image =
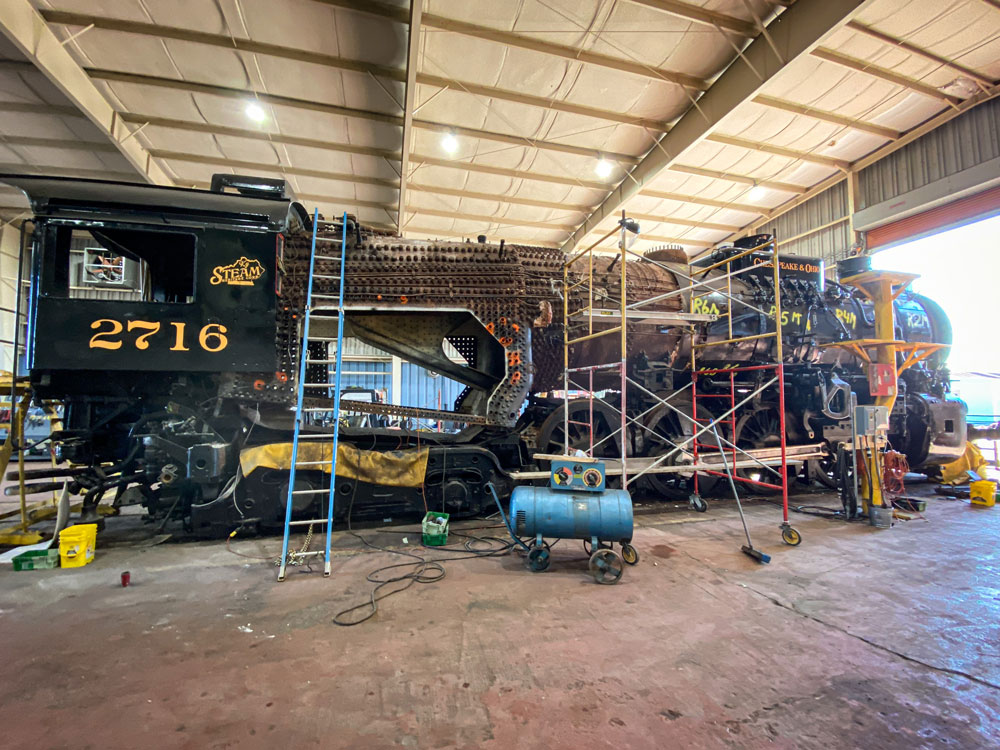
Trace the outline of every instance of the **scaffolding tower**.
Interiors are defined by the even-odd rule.
[[[704,268],[688,265],[686,273],[630,249],[638,234],[638,225],[623,214],[617,226],[580,252],[566,258],[563,267],[563,456],[575,455],[570,443],[570,426],[585,429],[589,437],[585,458],[596,459],[595,450],[610,442],[602,451],[609,476],[620,476],[623,489],[646,474],[694,473],[692,503],[702,511],[705,506],[698,489],[698,475],[731,476],[735,482],[781,492],[783,516],[781,526],[784,541],[797,545],[802,538],[788,523],[788,465],[800,465],[805,459],[823,456],[820,445],[787,446],[784,415],[784,373],[781,328],[781,280],[777,241],[772,239]],[[655,393],[630,375],[628,368],[629,324],[684,327],[692,338],[688,363],[692,378],[685,384],[666,395]],[[776,385],[778,397],[779,445],[762,449],[739,446],[736,431],[738,411]],[[652,432],[642,419],[655,409],[667,408],[691,428],[691,435],[665,440],[668,449],[657,456],[629,456],[629,429]],[[754,253],[767,253],[771,260],[763,262],[773,268],[774,304],[768,311],[733,295],[731,279],[761,266],[750,264],[733,271],[733,263]],[[734,367],[698,367],[706,348],[774,337],[776,341],[774,362]],[[628,262],[630,256],[663,268],[683,280],[678,289],[629,303],[627,297]],[[600,244],[617,233],[616,261],[621,293],[611,306],[598,306],[594,278],[594,251]],[[604,336],[616,336],[620,356],[616,360],[583,366],[571,366],[570,353],[572,346]],[[773,330],[750,336],[734,336],[733,319],[735,307],[744,305],[773,322]],[[696,341],[694,324],[714,322],[724,316],[728,317],[728,338],[718,341]],[[728,301],[727,313],[694,312],[698,294],[722,294]],[[618,416],[618,424],[609,434],[599,435],[594,420],[595,401]],[[616,404],[594,390],[594,376],[612,374],[621,387]],[[699,392],[699,379],[722,374],[730,380],[727,394]],[[689,311],[681,312],[648,310],[649,305],[687,295]],[[571,395],[574,391],[585,394],[588,406],[586,419],[571,418]],[[740,374],[774,372],[770,378],[760,378],[750,390],[736,380]],[[717,398],[724,403],[724,412],[713,416],[704,405],[705,398]],[[739,474],[740,469],[758,470],[776,475],[772,482]],[[653,405],[630,413],[629,392]],[[570,310],[573,293],[586,292],[586,306]],[[587,271],[573,280],[569,267],[584,259]],[[689,396],[692,408],[690,415],[674,404]],[[724,268],[723,274],[705,278],[708,272]],[[702,416],[698,414],[699,395],[703,402]],[[536,458],[550,459],[554,456],[536,453]],[[729,427],[729,438],[720,428]]]

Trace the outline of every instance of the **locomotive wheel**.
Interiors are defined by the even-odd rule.
[[[589,570],[598,584],[612,585],[618,583],[622,576],[624,568],[622,558],[611,549],[599,549],[591,557],[589,563]]]
[[[650,412],[645,421],[645,427],[642,431],[643,455],[647,457],[656,457],[668,453],[696,432],[693,421],[680,415],[664,403]],[[668,496],[689,493],[694,487],[693,472],[661,474],[648,473],[644,476],[653,490],[659,495]],[[708,474],[698,474],[699,492],[710,492],[717,485],[719,478]],[[669,403],[689,417],[693,416],[693,408],[690,398],[667,399]],[[710,410],[699,404],[698,411],[699,419],[714,418]],[[715,436],[709,433],[702,433],[697,440],[703,443],[715,444]],[[680,453],[665,461],[664,465],[677,465]],[[687,444],[684,450],[691,451],[691,445]]]
[[[612,459],[621,457],[621,433],[608,438],[620,426],[620,416],[611,406],[595,399],[593,403],[594,453],[595,457]],[[565,449],[564,434],[564,407],[560,406],[547,416],[540,426],[536,440],[536,452],[557,455],[563,454]],[[590,401],[583,399],[569,402],[569,448],[571,453],[575,451],[587,452],[591,444],[591,439],[587,425],[590,424]],[[613,476],[606,479],[606,488],[617,488],[621,486],[621,476]],[[548,469],[548,461],[540,462],[541,469]]]
[[[603,440],[620,426],[620,417],[612,407],[595,399],[593,403],[593,444],[602,443],[595,448],[595,457],[615,458],[621,456],[621,435]],[[536,440],[537,453],[563,454],[566,446],[564,427],[564,407],[560,406],[547,416],[540,426]],[[586,452],[590,449],[591,439],[587,425],[590,421],[590,401],[583,399],[569,402],[569,446],[570,452],[577,450]]]
[[[780,421],[777,407],[773,405],[758,408],[745,414],[737,421],[734,441],[738,447],[745,449],[778,448],[781,444]],[[780,476],[765,468],[755,466],[737,469],[736,474],[741,477],[771,484],[780,484]],[[750,492],[762,495],[770,495],[780,493],[781,489],[774,489],[756,485],[744,484],[743,488]],[[794,479],[796,471],[794,467],[785,467],[789,483]],[[737,453],[737,461],[741,458]],[[779,467],[774,468],[780,471]]]
[[[639,560],[639,555],[636,549],[629,543],[623,543],[621,546],[621,556],[624,562],[629,565],[636,565]]]
[[[830,489],[837,489],[838,483],[837,477],[838,473],[837,456],[835,450],[820,458],[816,459],[809,459],[809,469],[808,476],[810,480],[816,480],[816,482]]]

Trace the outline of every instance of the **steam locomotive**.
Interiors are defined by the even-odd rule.
[[[728,343],[733,335],[745,336],[774,331],[768,309],[781,294],[788,442],[835,445],[849,434],[850,393],[870,403],[866,363],[830,342],[873,337],[872,305],[851,288],[826,279],[820,261],[782,256],[781,288],[775,290],[767,252],[743,253],[771,238],[746,238],[690,268],[682,252],[668,247],[629,261],[625,284],[612,256],[569,266],[564,294],[564,256],[557,250],[504,243],[415,241],[367,228],[350,217],[316,226],[313,301],[337,298],[340,259],[324,249],[345,245],[345,334],[466,385],[450,410],[435,411],[400,405],[347,402],[345,408],[380,416],[357,427],[342,421],[341,442],[371,454],[398,456],[427,450],[426,472],[419,487],[387,487],[376,481],[338,477],[337,521],[373,522],[414,517],[430,506],[461,516],[481,513],[493,502],[486,485],[511,492],[511,472],[539,468],[534,456],[598,444],[597,454],[656,457],[692,433],[693,403],[681,390],[666,407],[651,396],[674,393],[692,378],[689,347],[702,344],[699,363],[710,368],[775,360],[775,337]],[[281,526],[288,495],[288,471],[274,466],[246,470],[240,462],[250,448],[288,444],[293,426],[300,357],[307,357],[306,382],[321,387],[308,393],[309,435],[329,434],[336,314],[316,309],[310,342],[302,352],[301,333],[313,236],[312,219],[278,180],[217,174],[209,191],[87,180],[5,175],[0,180],[24,190],[32,207],[26,360],[35,397],[64,403],[63,427],[52,437],[67,468],[34,470],[32,478],[71,478],[71,489],[84,496],[83,519],[96,518],[96,505],[111,492],[114,505],[142,504],[153,518],[181,520],[194,534],[219,535],[241,525],[267,530]],[[623,437],[611,435],[620,422],[621,382],[598,369],[587,388],[607,394],[594,408],[592,433],[579,426],[590,402],[556,398],[563,385],[563,312],[616,304],[623,294],[629,302],[654,298],[647,311],[700,311],[708,322],[680,325],[628,323],[628,415],[637,419]],[[965,440],[965,406],[949,395],[944,353],[936,354],[902,373],[889,438],[914,467],[931,467],[960,455]],[[82,293],[72,274],[74,249],[83,244],[106,266],[129,258],[139,274],[133,299],[104,299]],[[724,438],[744,447],[768,447],[780,440],[777,389],[771,388],[737,411]],[[895,301],[898,340],[950,344],[949,320],[932,300],[906,292]],[[612,361],[621,355],[613,336],[581,340],[569,349],[571,367]],[[679,474],[648,475],[637,488],[656,496],[686,488],[692,477]],[[703,391],[755,388],[763,376],[750,370],[733,379],[700,378]],[[405,427],[410,418],[429,418],[465,426],[458,431],[429,433]],[[323,495],[297,492],[293,515],[314,518]],[[832,451],[809,465],[812,478],[829,482],[835,471]],[[295,490],[324,488],[329,475],[299,469]],[[719,263],[737,255],[730,268],[745,271],[722,279]],[[702,282],[696,294],[679,282],[691,273]]]

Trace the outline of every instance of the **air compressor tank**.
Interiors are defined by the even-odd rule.
[[[630,495],[626,490],[607,489],[600,493],[579,492],[554,489],[550,487],[520,486],[513,491],[511,502],[511,519],[517,536],[535,537],[540,534],[544,537],[567,538],[590,540],[596,538],[598,542],[630,542],[633,532],[633,513]]]
[[[521,486],[514,489],[510,504],[510,528],[516,538],[529,537],[533,538],[528,554],[528,565],[535,573],[544,570],[549,566],[549,547],[544,538],[558,538],[581,539],[591,555],[589,570],[599,583],[617,583],[623,572],[622,562],[635,565],[639,556],[630,543],[633,533],[633,511],[631,497],[626,490],[606,488],[604,464],[590,459],[562,459],[552,461],[549,487]],[[621,557],[611,549],[614,543],[621,544]]]

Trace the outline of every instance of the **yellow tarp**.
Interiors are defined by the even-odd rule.
[[[338,446],[337,477],[394,487],[418,487],[423,484],[428,460],[429,449],[383,452],[361,450],[353,446],[342,444]],[[257,468],[289,470],[292,458],[292,443],[274,443],[246,449],[240,453],[240,464],[243,475],[247,476]],[[302,470],[320,470],[330,473],[331,443],[300,442],[297,469]],[[323,465],[303,465],[305,462],[328,462]]]
[[[970,481],[966,471],[971,469],[985,479],[988,465],[980,450],[971,442],[967,442],[963,455],[958,459],[950,463],[941,466],[941,482],[945,484],[965,484]]]

